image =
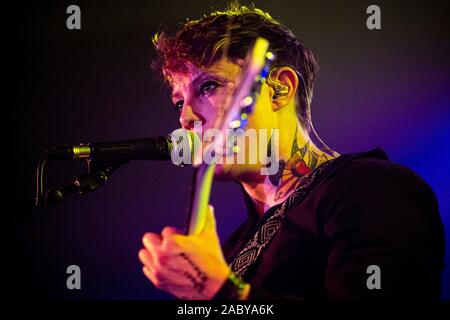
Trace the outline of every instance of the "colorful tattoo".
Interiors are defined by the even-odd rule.
[[[301,148],[298,147],[297,140],[297,130],[296,130],[293,141],[291,152],[291,156],[286,163],[282,160],[280,160],[280,165],[278,173],[270,177],[270,180],[277,188],[274,200],[278,200],[283,198],[295,190],[301,184],[302,180],[301,178],[307,175],[324,162],[328,160],[328,157],[324,154],[319,155],[309,148],[309,141]]]

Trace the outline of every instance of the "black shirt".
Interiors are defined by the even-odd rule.
[[[440,295],[440,280],[444,254],[444,233],[436,198],[431,188],[422,179],[409,169],[389,161],[384,151],[379,148],[368,152],[343,155],[334,160],[318,174],[302,199],[286,210],[285,216],[273,237],[243,277],[251,286],[249,299],[325,299],[418,298],[437,299]],[[235,231],[223,246],[226,259],[230,263],[268,219],[279,209],[280,205],[270,208],[261,219],[256,212],[252,200],[244,193],[248,210],[248,220]],[[375,272],[368,267],[374,265],[379,268],[379,289],[368,286],[369,279]]]

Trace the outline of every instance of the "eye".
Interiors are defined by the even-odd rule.
[[[182,108],[183,108],[184,100],[180,100],[176,102],[174,106],[174,108],[177,112],[181,112]]]
[[[205,82],[200,86],[200,92],[202,95],[206,95],[209,94],[216,89],[219,85],[219,84],[217,81],[209,80]]]

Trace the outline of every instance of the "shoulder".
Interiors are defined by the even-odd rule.
[[[389,225],[404,229],[409,227],[419,228],[426,225],[434,225],[431,229],[436,230],[441,228],[438,202],[432,189],[420,176],[407,167],[393,162],[378,152],[371,151],[369,152],[341,156],[328,168],[320,182],[307,200],[306,204],[311,210],[312,221],[316,221],[318,230],[324,226],[340,228],[346,226],[358,228],[365,224],[369,228],[376,226],[382,229]],[[304,216],[299,212],[299,217]]]
[[[407,167],[390,161],[385,157],[374,156],[370,153],[345,156],[339,160],[328,176],[316,190],[316,208],[321,209],[315,212],[322,225],[327,225],[326,229],[332,233],[343,228],[370,230],[373,234],[384,234],[392,228],[405,231],[410,230],[412,234],[420,234],[425,232],[421,228],[440,234],[442,228],[437,199],[431,187],[417,174]]]
[[[390,161],[381,149],[376,149],[371,151],[355,154],[343,155],[341,160],[338,158],[335,165],[330,169],[330,173],[323,183],[334,185],[336,183],[337,190],[346,191],[362,188],[367,191],[372,190],[365,196],[369,196],[379,193],[386,193],[394,190],[401,193],[407,190],[412,189],[425,193],[434,198],[434,194],[431,188],[425,180],[411,169],[403,165]]]
[[[300,225],[307,224],[312,230],[320,230],[325,223],[332,221],[347,221],[353,223],[376,220],[380,221],[388,221],[393,219],[412,221],[414,216],[419,220],[426,216],[438,221],[439,217],[438,202],[432,189],[420,176],[407,167],[390,161],[382,149],[377,149],[361,153],[345,154],[331,161],[322,171],[318,177],[318,182],[314,186],[312,192],[289,213],[290,219]]]

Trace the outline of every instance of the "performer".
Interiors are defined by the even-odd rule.
[[[232,91],[232,85],[240,73],[247,52],[258,36],[264,37],[277,57],[266,82],[262,86],[254,112],[249,118],[248,127],[254,129],[279,129],[279,171],[271,176],[260,175],[261,163],[217,165],[215,175],[217,179],[235,181],[241,184],[248,211],[248,218],[223,245],[219,242],[213,208],[209,210],[205,228],[201,234],[188,236],[171,227],[164,228],[161,233],[146,233],[143,238],[144,247],[139,253],[145,275],[157,287],[181,299],[383,299],[407,297],[437,299],[440,295],[440,273],[443,268],[444,236],[436,198],[431,188],[410,169],[389,161],[384,151],[379,148],[365,152],[340,155],[318,140],[311,122],[310,108],[318,65],[312,52],[287,28],[259,9],[233,5],[225,12],[214,12],[201,19],[186,22],[173,37],[162,32],[153,39],[159,57],[154,65],[160,70],[171,88],[173,104],[180,114],[182,128],[193,129],[195,121],[201,121],[204,131],[212,127]]]

